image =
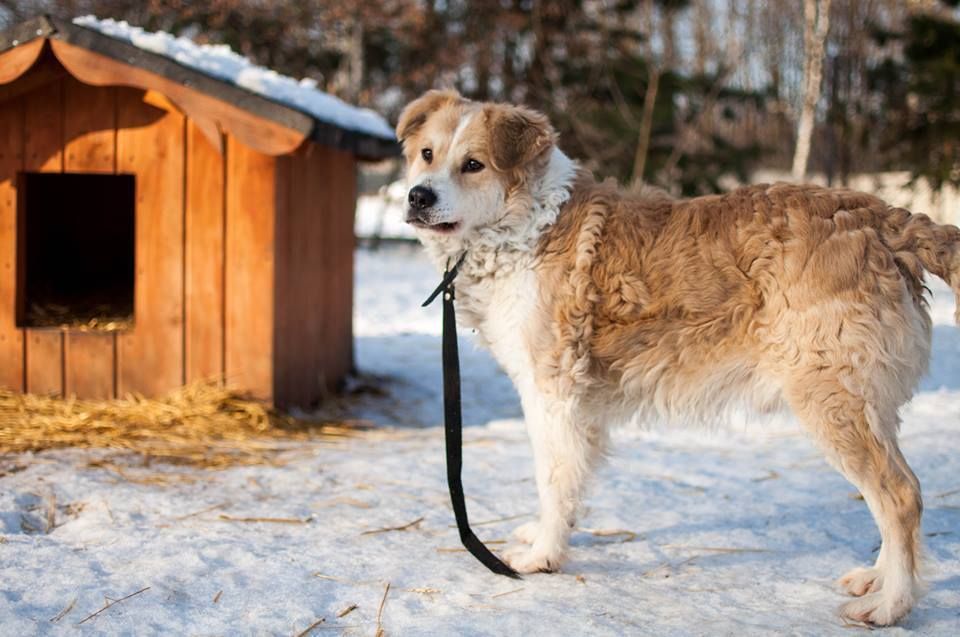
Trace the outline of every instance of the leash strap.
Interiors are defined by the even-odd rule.
[[[462,467],[462,419],[459,356],[454,303],[455,293],[453,282],[465,257],[464,253],[452,268],[448,267],[440,284],[422,305],[427,307],[442,291],[443,295],[442,352],[444,412],[447,476],[449,491],[461,542],[466,549],[492,572],[519,579],[519,575],[489,550],[470,529],[461,477]]]

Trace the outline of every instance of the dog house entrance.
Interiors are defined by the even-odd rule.
[[[134,297],[135,179],[133,175],[22,173],[19,180],[18,233],[18,325],[22,327],[72,327],[106,330],[124,329],[132,326]]]

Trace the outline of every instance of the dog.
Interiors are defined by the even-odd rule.
[[[908,614],[920,593],[921,487],[898,447],[899,407],[909,400],[930,358],[931,324],[924,295],[924,270],[945,279],[960,299],[960,231],[858,192],[807,185],[775,184],[744,187],[724,195],[677,200],[656,189],[622,190],[610,181],[599,183],[558,148],[558,136],[545,115],[523,106],[470,101],[453,91],[429,91],[403,109],[396,130],[407,164],[409,194],[406,218],[439,270],[465,255],[456,284],[459,318],[475,330],[517,387],[534,453],[540,519],[516,529],[520,545],[504,554],[504,560],[521,573],[556,571],[563,563],[586,481],[605,453],[610,426],[637,418],[709,420],[730,406],[745,403],[763,412],[785,408],[793,412],[830,461],[861,492],[880,530],[883,545],[873,567],[852,569],[838,582],[855,599],[841,607],[842,616],[873,625],[891,625]]]

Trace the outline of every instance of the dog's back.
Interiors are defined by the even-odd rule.
[[[611,184],[594,184],[581,179],[559,222],[540,245],[545,267],[559,284],[552,295],[557,330],[565,333],[566,345],[588,333],[594,374],[629,391],[630,383],[643,379],[636,391],[650,397],[652,388],[670,375],[679,386],[689,386],[693,379],[684,370],[694,374],[708,362],[764,365],[764,349],[781,350],[786,330],[793,333],[810,313],[826,321],[831,314],[844,317],[852,329],[850,311],[879,316],[916,316],[900,341],[929,340],[923,293],[924,268],[949,281],[960,294],[960,229],[935,224],[926,217],[891,207],[874,196],[846,190],[784,184],[749,186],[728,194],[676,201],[659,193],[622,193]],[[927,360],[910,355],[914,365],[921,374]],[[897,321],[889,320],[882,331],[892,331]],[[834,326],[842,333],[840,317]]]

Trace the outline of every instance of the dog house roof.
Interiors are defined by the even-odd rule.
[[[199,45],[186,38],[177,38],[165,32],[150,33],[126,23],[86,16],[69,22],[42,15],[0,32],[0,56],[11,49],[33,44],[37,57],[20,62],[24,73],[40,54],[44,41],[49,41],[54,54],[66,69],[83,81],[97,85],[125,84],[160,92],[192,116],[199,116],[236,133],[245,141],[271,154],[290,152],[306,139],[351,152],[362,158],[377,159],[398,155],[399,149],[392,128],[380,115],[368,109],[358,108],[320,90],[309,80],[298,81],[252,63],[223,45]],[[230,125],[243,119],[237,116],[236,109],[266,121],[268,132],[254,133],[249,125]],[[102,59],[87,60],[88,53],[108,58],[106,65]]]

